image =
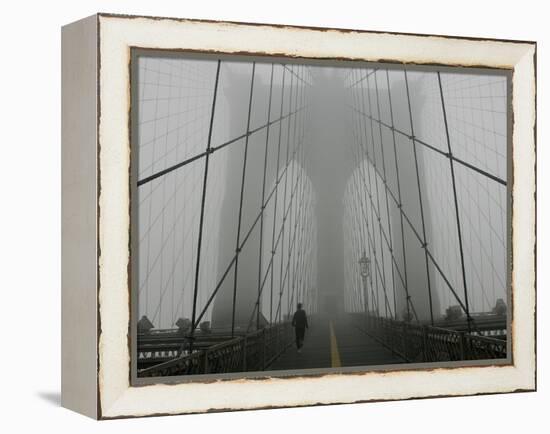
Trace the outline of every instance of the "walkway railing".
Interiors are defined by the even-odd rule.
[[[363,314],[355,314],[355,320],[356,326],[362,329],[408,362],[431,362],[494,359],[506,358],[507,352],[507,340],[469,334],[466,332],[405,322],[379,317],[367,316]]]
[[[184,375],[257,371],[261,371],[267,368],[290,344],[292,340],[292,328],[289,322],[283,322],[251,333],[244,336],[240,336],[235,338],[183,356],[138,371],[138,377],[150,377]]]

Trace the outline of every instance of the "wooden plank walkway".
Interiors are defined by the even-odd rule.
[[[391,351],[356,327],[347,316],[332,318],[321,316],[317,316],[309,319],[309,327],[306,331],[304,345],[300,354],[294,345],[288,348],[267,370],[286,370],[360,366],[393,364],[404,363],[404,360],[395,355]]]

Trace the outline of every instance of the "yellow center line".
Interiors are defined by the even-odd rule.
[[[341,367],[341,363],[339,351],[338,350],[338,346],[334,330],[332,321],[329,322],[330,333],[330,337],[331,357],[331,365],[333,368],[336,367]]]

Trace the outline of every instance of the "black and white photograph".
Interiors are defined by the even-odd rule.
[[[546,434],[550,393],[549,270],[549,141],[548,133],[550,33],[543,2],[401,0],[313,2],[291,0],[259,1],[87,0],[57,3],[23,0],[3,2],[2,49],[2,224],[2,411],[0,433],[27,433],[343,434],[347,432],[393,434]]]
[[[136,378],[193,376],[211,374],[286,375],[413,366],[450,366],[509,363],[510,249],[510,72],[496,69],[403,66],[381,63],[300,61],[291,59],[133,50],[131,72],[131,278],[133,326],[133,362]]]

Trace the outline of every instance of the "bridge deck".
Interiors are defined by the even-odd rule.
[[[297,352],[295,345],[290,347],[266,369],[271,370],[287,370],[324,368],[346,366],[346,367],[403,363],[404,360],[395,355],[387,348],[354,326],[349,318],[343,317],[332,318],[324,317],[315,317],[309,320],[309,328],[306,332],[304,343],[301,353]]]

